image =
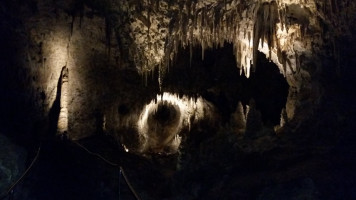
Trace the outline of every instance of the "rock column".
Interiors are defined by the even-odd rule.
[[[60,107],[60,111],[58,121],[58,129],[57,133],[60,134],[66,134],[68,130],[68,76],[69,74],[68,69],[65,65],[62,69],[61,76],[61,85]]]

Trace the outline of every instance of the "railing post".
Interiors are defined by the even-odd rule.
[[[122,174],[121,170],[121,166],[119,169],[119,200],[121,200],[121,172]]]
[[[12,189],[9,194],[9,200],[13,200],[14,198],[13,199],[14,195],[14,189]]]

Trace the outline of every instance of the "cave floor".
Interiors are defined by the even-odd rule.
[[[247,154],[238,153],[237,157],[224,159],[215,157],[212,153],[209,159],[216,160],[197,164],[198,168],[194,168],[197,161],[185,165],[186,169],[177,170],[177,156],[153,156],[143,157],[124,152],[110,137],[99,135],[78,142],[91,151],[99,154],[108,160],[122,166],[135,190],[141,199],[296,199],[355,199],[356,174],[354,170],[356,161],[354,156],[356,152],[352,141],[346,139],[330,151],[326,151],[318,147],[312,149],[308,148],[298,151],[293,148],[277,148],[262,154],[251,153]],[[119,168],[110,165],[97,157],[90,154],[73,142],[67,141],[52,140],[43,144],[39,159],[23,182],[14,190],[14,199],[107,199],[136,199],[120,174]]]
[[[15,191],[15,199],[119,199],[119,195],[123,199],[134,199],[127,185],[119,175],[120,171],[118,167],[111,166],[100,159],[88,153],[74,143],[69,141],[64,141],[54,140],[43,143],[38,161],[34,166],[29,174],[21,184]],[[88,149],[95,148],[94,152],[102,154],[104,158],[109,153],[111,158],[121,158],[121,156],[113,156],[121,152],[117,148],[108,141],[104,141],[106,139],[99,139],[97,137],[81,141]],[[122,160],[119,159],[112,162],[118,163]],[[109,148],[103,148],[104,142]],[[98,149],[107,152],[97,152]]]

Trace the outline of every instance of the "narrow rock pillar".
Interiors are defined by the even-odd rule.
[[[61,76],[61,88],[60,95],[61,93],[60,100],[60,111],[58,121],[58,129],[57,133],[66,135],[68,131],[68,78],[69,72],[67,67],[65,65],[62,69]]]

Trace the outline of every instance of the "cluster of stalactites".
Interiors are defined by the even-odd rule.
[[[153,73],[155,68],[158,68],[160,78],[159,82],[162,86],[162,79],[172,63],[180,47],[189,48],[191,57],[193,53],[193,47],[201,46],[203,60],[205,50],[209,48],[218,48],[229,42],[233,44],[238,68],[247,78],[250,74],[250,70],[254,71],[256,66],[256,53],[259,49],[270,59],[277,63],[284,75],[292,71],[287,68],[298,65],[300,55],[304,52],[314,50],[311,48],[318,48],[318,45],[307,44],[312,39],[300,40],[305,37],[317,37],[325,30],[320,28],[320,24],[326,24],[334,35],[346,34],[341,30],[348,30],[347,26],[353,15],[355,4],[350,0],[339,1],[331,0],[316,1],[312,0],[179,0],[175,1],[167,0],[158,1],[152,0],[136,1],[120,1],[124,10],[130,17],[126,20],[132,26],[127,29],[130,34],[122,34],[122,40],[129,44],[129,54],[139,70],[147,77],[149,73]],[[313,34],[305,35],[308,26]],[[335,55],[338,51],[337,44],[334,44]],[[346,25],[338,29],[332,27],[338,27],[340,23]],[[297,40],[298,42],[296,51],[293,46]],[[312,42],[319,42],[318,37]],[[341,16],[342,20],[338,20]]]
[[[269,50],[269,58],[271,58],[272,47],[273,48],[274,48],[278,42],[277,38],[277,34],[276,24],[279,20],[278,7],[277,3],[273,0],[272,2],[259,4],[256,10],[254,27],[253,36],[253,63],[256,63],[257,53],[258,48],[261,41],[262,46],[262,48],[265,42],[268,46]]]
[[[234,54],[236,58],[237,67],[240,69],[240,74],[244,73],[246,77],[250,77],[250,70],[255,71],[256,59],[256,53],[260,43],[268,46],[270,52],[273,47],[278,46],[276,36],[276,24],[279,20],[282,23],[287,20],[282,19],[285,15],[285,8],[278,14],[278,6],[283,6],[282,2],[270,1],[272,2],[253,1],[231,0],[224,0],[223,3],[218,1],[205,1],[183,0],[173,3],[170,1],[167,3],[157,4],[152,11],[147,12],[147,20],[139,20],[151,22],[147,24],[148,33],[152,32],[152,23],[156,15],[161,15],[159,8],[164,8],[170,11],[170,22],[167,28],[167,32],[161,38],[151,34],[147,34],[148,44],[153,38],[156,38],[154,43],[159,45],[144,45],[145,42],[139,42],[147,37],[141,36],[137,37],[136,46],[142,48],[136,48],[135,62],[137,66],[141,66],[141,70],[145,77],[157,67],[159,74],[159,84],[161,89],[166,71],[172,64],[178,51],[179,47],[189,48],[190,52],[190,59],[192,59],[193,53],[193,47],[200,46],[202,50],[201,54],[203,60],[205,49],[223,47],[225,43],[232,43],[234,47]],[[150,52],[156,52],[156,56],[150,54]],[[161,23],[158,27],[166,26]],[[154,51],[149,50],[154,46]],[[164,42],[162,38],[166,38]],[[159,56],[157,52],[161,52]]]
[[[186,1],[186,3],[180,5],[176,19],[171,22],[167,41],[165,46],[165,50],[164,66],[169,67],[178,51],[179,47],[189,47],[190,51],[190,57],[192,57],[193,46],[201,46],[202,52],[202,59],[204,59],[204,51],[209,48],[223,47],[225,43],[232,43],[234,46],[234,54],[236,57],[237,66],[240,70],[240,74],[244,73],[246,77],[250,77],[250,70],[254,70],[254,63],[256,63],[256,53],[260,42],[267,44],[269,49],[275,47],[277,42],[276,35],[276,24],[279,20],[278,5],[275,1],[268,2],[248,3],[242,1],[232,0],[221,4],[217,4],[213,6],[203,6],[197,7],[198,4],[191,1]]]
[[[141,71],[145,72],[147,78],[147,73],[153,72],[155,68],[158,68],[159,76],[159,84],[162,85],[162,79],[172,63],[180,47],[189,48],[190,52],[190,59],[192,59],[193,53],[193,47],[201,46],[202,52],[202,59],[204,59],[204,53],[206,49],[222,47],[227,43],[232,43],[234,47],[234,53],[237,66],[240,70],[240,74],[244,73],[246,77],[250,77],[250,70],[255,71],[257,52],[259,50],[266,54],[268,58],[284,66],[280,68],[282,73],[285,74],[286,65],[294,65],[294,63],[288,64],[295,59],[288,58],[296,53],[289,47],[294,44],[295,39],[301,37],[309,24],[310,10],[314,10],[313,0],[257,0],[247,1],[239,0],[209,1],[187,0],[180,0],[178,1],[164,1],[154,4],[155,1],[145,1],[148,5],[141,8],[142,10],[148,9],[144,18],[139,19],[147,30],[147,34],[137,34],[135,43],[132,47],[136,65],[142,67]],[[298,16],[292,16],[292,9]],[[310,48],[304,43],[302,48]],[[274,52],[274,58],[272,58],[272,52]],[[135,12],[141,10],[137,8]],[[164,23],[160,23],[163,19]]]

